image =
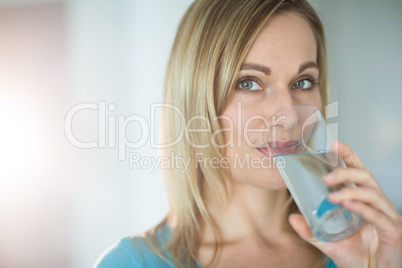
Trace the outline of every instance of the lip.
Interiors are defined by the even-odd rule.
[[[297,150],[299,142],[294,140],[290,140],[290,141],[283,142],[279,141],[268,142],[268,145],[263,147],[257,148],[258,152],[259,151],[267,157],[272,158],[270,150],[268,148],[269,145],[269,147],[274,155],[279,155],[295,153]]]
[[[264,146],[266,147],[261,147],[256,149],[265,156],[270,159],[272,159],[272,157],[270,151],[269,152],[268,147]]]

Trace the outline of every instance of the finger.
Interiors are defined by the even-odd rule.
[[[362,168],[363,164],[361,160],[355,153],[352,148],[348,145],[340,142],[338,141],[334,141],[331,146],[334,151],[343,159],[347,167]]]
[[[400,218],[399,213],[397,217],[393,218],[384,215],[384,214],[365,203],[348,200],[341,204],[348,210],[361,216],[368,222],[375,226],[382,236],[386,237],[389,243],[393,241],[399,242],[400,236]]]
[[[381,212],[389,217],[394,219],[398,214],[392,201],[387,198],[383,193],[379,192],[375,189],[370,188],[354,187],[345,187],[337,191],[331,192],[328,196],[329,200],[334,203],[341,203],[345,201],[352,201],[363,202]]]
[[[310,228],[304,218],[301,214],[291,214],[289,217],[289,221],[291,225],[301,238],[310,243],[314,243],[318,241],[314,236],[312,233]]]
[[[291,214],[289,217],[289,221],[291,225],[296,232],[302,239],[316,247],[326,255],[330,257],[331,258],[333,258],[334,252],[334,248],[336,253],[336,244],[332,243],[327,243],[319,240],[315,238],[311,231],[311,230],[304,218],[301,214]]]
[[[359,185],[366,186],[374,188],[381,189],[380,185],[378,183],[375,179],[371,172],[367,169],[359,168],[336,168],[331,172],[323,176],[324,181],[327,185],[332,186],[343,183],[354,183]]]

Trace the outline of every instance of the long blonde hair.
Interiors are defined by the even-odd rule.
[[[163,249],[155,247],[156,241],[147,240],[151,247],[162,257],[161,251],[169,251],[173,264],[177,267],[195,267],[197,252],[200,246],[201,224],[209,225],[215,233],[215,253],[210,263],[218,258],[220,233],[205,204],[203,188],[207,187],[217,199],[216,202],[224,202],[225,198],[218,189],[226,189],[223,170],[201,165],[196,161],[196,155],[201,154],[205,157],[224,157],[223,149],[218,146],[193,146],[211,144],[223,144],[223,137],[219,132],[220,126],[216,119],[222,112],[235,84],[235,79],[245,56],[257,34],[267,20],[274,14],[289,12],[298,12],[308,21],[314,32],[317,44],[317,63],[320,69],[319,85],[323,106],[327,105],[327,69],[325,40],[322,23],[311,6],[304,0],[196,0],[187,11],[179,26],[168,65],[164,89],[164,102],[179,109],[166,109],[162,116],[162,141],[166,144],[172,142],[173,144],[162,151],[166,155],[173,154],[190,161],[187,169],[177,166],[165,171],[165,177],[170,209],[167,218],[147,234],[152,236],[152,240],[156,239],[156,230],[168,221],[172,226],[170,239]],[[197,115],[207,120],[192,120],[191,129],[207,129],[208,131],[188,132],[185,139],[183,135],[184,125]],[[184,120],[178,120],[178,110],[182,113]]]

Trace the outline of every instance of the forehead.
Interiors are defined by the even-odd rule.
[[[317,52],[317,46],[313,31],[307,21],[300,14],[291,11],[290,13],[280,14],[272,16],[265,24],[257,35],[248,52],[244,61],[246,63],[258,63],[266,65],[272,68],[274,73],[275,67],[281,68],[285,64],[288,66],[293,64],[299,66],[299,64],[309,61],[313,61],[316,62]]]

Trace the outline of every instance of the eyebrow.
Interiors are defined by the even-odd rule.
[[[266,75],[270,75],[271,73],[271,69],[267,67],[261,65],[255,64],[243,64],[240,69],[240,71],[243,70],[254,70],[259,71],[265,74]]]
[[[271,69],[268,67],[262,65],[254,64],[243,64],[240,69],[240,71],[245,70],[254,70],[259,71],[265,74],[266,75],[270,75],[271,73]],[[318,65],[314,62],[310,61],[312,62],[307,62],[300,65],[298,73],[300,74],[300,73],[309,68],[314,68],[318,69]]]
[[[299,74],[305,70],[309,68],[314,68],[319,69],[317,64],[316,63],[311,61],[312,62],[307,62],[300,65],[299,68],[299,72],[298,72]]]

